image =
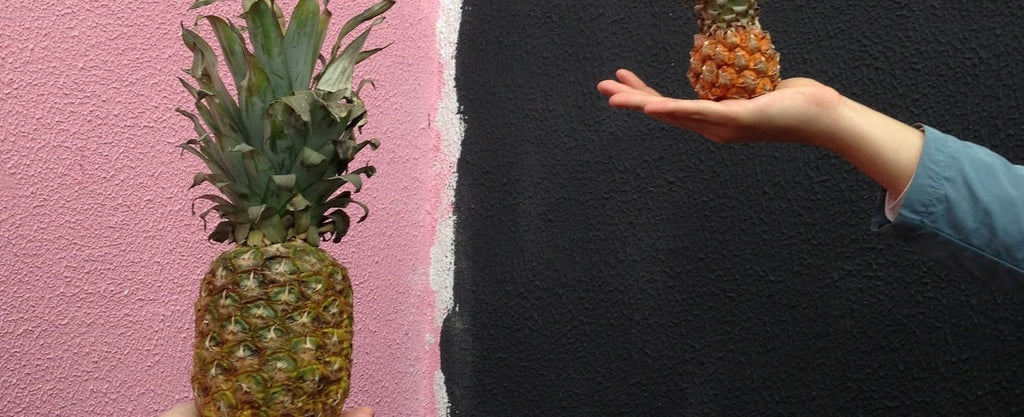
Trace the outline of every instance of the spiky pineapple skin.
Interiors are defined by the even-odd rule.
[[[239,246],[222,254],[213,261],[201,284],[200,295],[196,303],[195,345],[192,381],[197,408],[203,417],[303,417],[340,415],[350,386],[350,369],[352,346],[352,291],[347,269],[324,251],[303,242],[290,242],[261,247]]]
[[[694,9],[698,15],[700,31],[694,37],[694,44],[691,50],[688,78],[699,98],[708,100],[743,99],[753,98],[774,90],[780,81],[780,55],[773,44],[769,33],[761,28],[758,16],[761,0],[700,0]]]

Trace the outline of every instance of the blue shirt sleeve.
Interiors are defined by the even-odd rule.
[[[895,219],[891,222],[884,216],[884,196],[873,221],[873,229],[909,246],[926,257],[946,263],[1009,290],[1024,291],[1024,166],[1015,165],[988,149],[924,126],[925,140],[921,158],[913,180],[904,195],[903,203]]]

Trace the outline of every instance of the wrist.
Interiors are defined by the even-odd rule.
[[[835,114],[833,123],[830,123],[823,138],[827,139],[820,146],[842,157],[887,190],[898,192],[905,188],[913,176],[920,156],[924,138],[920,130],[852,100],[844,97]]]
[[[851,134],[850,125],[856,123],[858,116],[856,108],[858,104],[829,87],[825,87],[827,91],[823,91],[818,99],[811,102],[814,107],[807,113],[814,118],[806,121],[806,136],[802,139],[806,144],[824,149],[833,153],[842,155],[845,149],[849,147],[856,138]]]

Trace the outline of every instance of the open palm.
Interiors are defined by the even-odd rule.
[[[609,104],[614,107],[639,111],[662,121],[696,132],[715,142],[801,142],[815,143],[815,127],[828,122],[829,113],[842,104],[842,97],[838,92],[816,81],[805,78],[793,78],[782,81],[775,91],[750,100],[727,100],[719,102],[704,100],[683,100],[663,96],[633,73],[624,69],[616,72],[616,80],[604,80],[598,84],[598,90],[609,98]]]

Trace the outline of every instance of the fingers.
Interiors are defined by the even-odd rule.
[[[642,94],[658,97],[662,97],[660,93],[646,85],[640,78],[630,71],[622,69],[616,72],[617,80],[607,80],[601,81],[598,85],[598,90],[603,94],[610,97],[614,95],[623,93]]]
[[[632,87],[615,80],[603,80],[598,85],[598,90],[603,94],[610,97],[614,95],[624,93],[649,95],[659,97],[661,95]]]
[[[603,80],[597,85],[598,91],[607,96],[612,96],[619,93],[632,91],[633,89],[618,82],[613,80]]]
[[[735,104],[722,103],[705,100],[684,100],[664,97],[648,86],[635,74],[629,70],[621,69],[616,72],[617,80],[606,80],[598,83],[598,90],[608,97],[608,102],[612,107],[640,111],[655,119],[699,133],[716,142],[731,141],[734,121]]]
[[[743,141],[743,122],[740,117],[743,113],[739,108],[746,103],[736,102],[716,102],[705,100],[687,100],[667,99],[651,103],[643,108],[645,114],[661,121],[698,133],[716,143]]]
[[[660,93],[648,86],[634,73],[625,69],[621,69],[616,72],[616,76],[621,83],[634,89],[647,93],[660,96]]]
[[[639,93],[621,93],[613,95],[609,99],[609,104],[613,107],[641,111],[645,111],[646,107],[655,103],[671,100],[660,96],[655,96]]]
[[[345,411],[342,413],[341,417],[374,417],[374,409],[370,407],[359,407],[354,409]]]
[[[645,113],[653,117],[665,117],[679,119],[687,119],[696,121],[709,122],[722,125],[746,124],[745,115],[756,114],[758,110],[752,100],[729,100],[718,102],[707,100],[695,100],[665,99],[650,102],[642,109]]]
[[[681,119],[700,119],[705,120],[709,118],[709,113],[713,113],[720,104],[708,101],[698,100],[689,100],[665,99],[663,100],[655,100],[648,103],[642,109],[645,113],[653,117],[667,117]]]

